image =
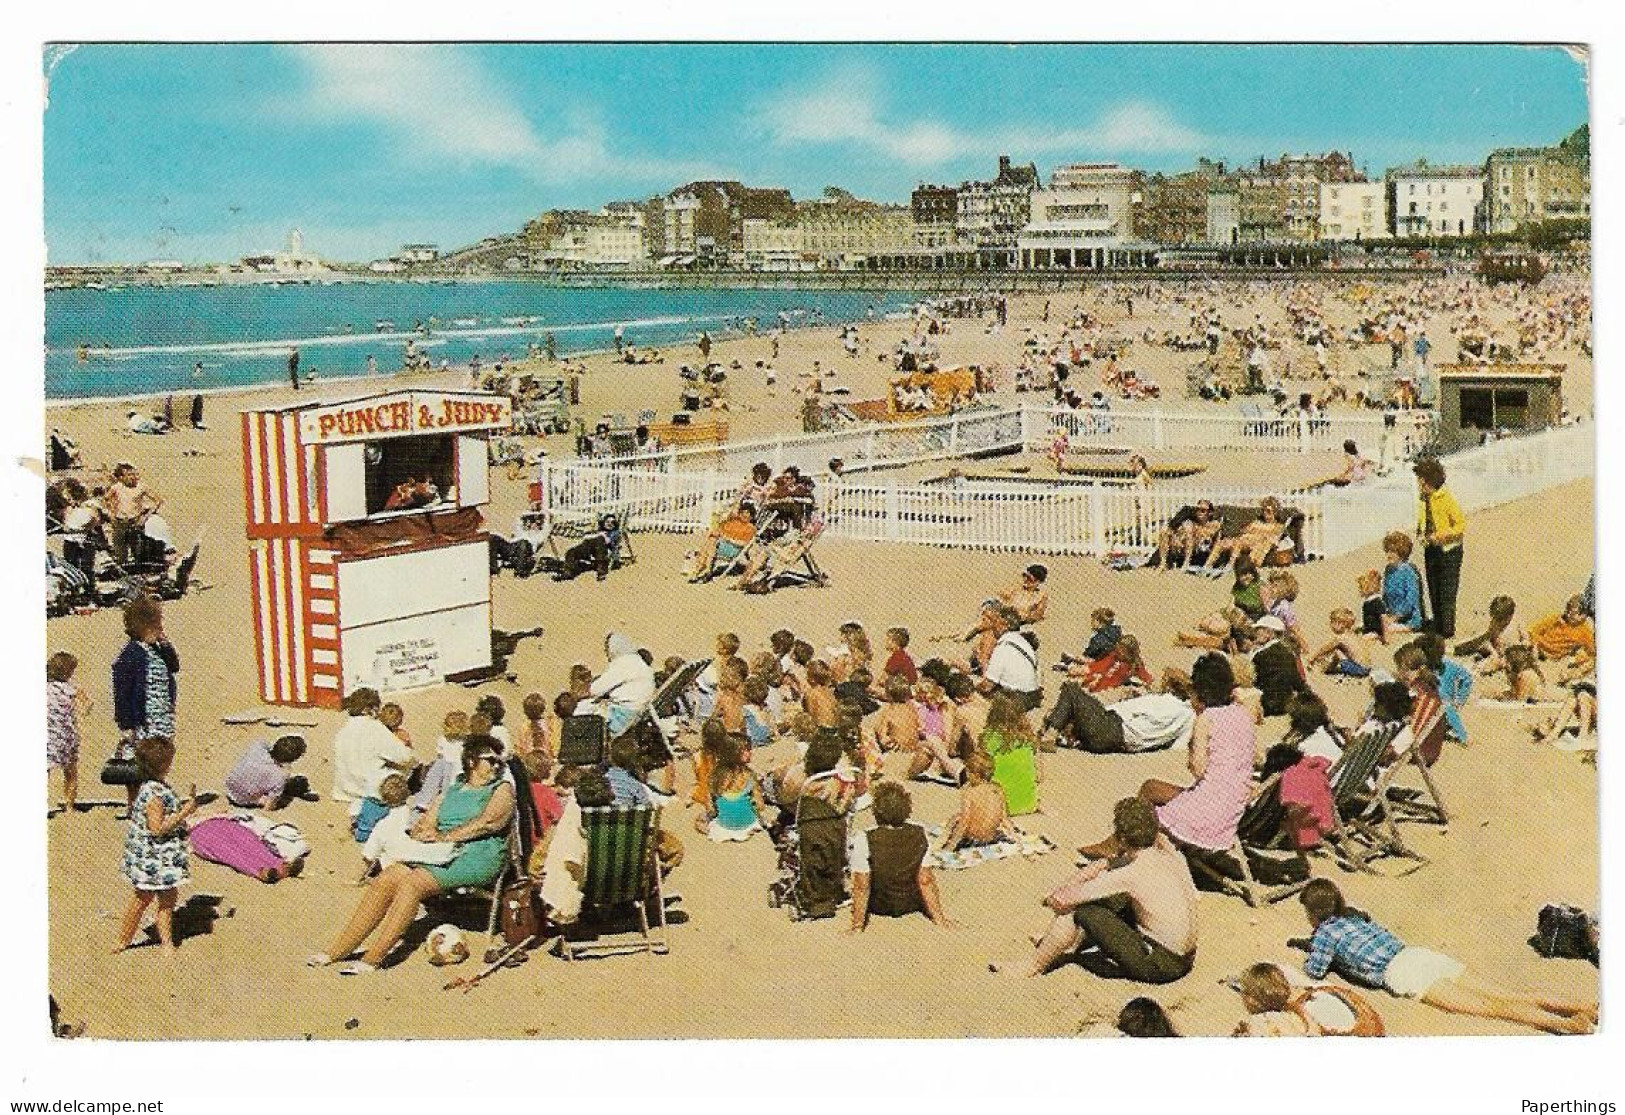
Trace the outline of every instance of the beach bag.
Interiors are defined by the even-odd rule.
[[[100,781],[105,785],[130,787],[139,785],[145,780],[136,759],[116,756],[107,761],[101,770]]]
[[[117,747],[114,753],[103,766],[100,775],[100,780],[104,785],[131,787],[139,786],[145,780],[139,764],[134,755],[132,746],[127,737]]]
[[[545,922],[543,903],[534,882],[528,878],[520,878],[506,885],[503,889],[499,906],[499,927],[505,942],[513,947],[542,936]]]
[[[1548,904],[1541,909],[1537,917],[1537,932],[1530,940],[1531,945],[1542,957],[1583,959],[1598,964],[1600,951],[1594,943],[1595,922],[1585,911],[1573,906]]]

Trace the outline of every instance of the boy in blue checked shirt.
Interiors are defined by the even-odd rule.
[[[1313,879],[1299,895],[1314,932],[1308,943],[1309,954],[1303,972],[1313,980],[1321,980],[1332,970],[1358,984],[1381,988],[1397,996],[1417,999],[1446,1012],[1512,1021],[1553,1033],[1588,1033],[1596,1026],[1598,1006],[1594,999],[1586,1003],[1516,993],[1468,975],[1462,962],[1424,948],[1408,945],[1362,913],[1347,906],[1338,887],[1328,879]]]

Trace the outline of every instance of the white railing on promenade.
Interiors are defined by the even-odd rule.
[[[1465,512],[1477,511],[1527,497],[1595,474],[1595,429],[1590,423],[1583,423],[1500,440],[1442,457],[1447,475],[1447,486]],[[1335,556],[1378,541],[1390,530],[1415,531],[1418,497],[1410,469],[1397,469],[1389,475],[1343,489],[1323,489],[1326,555]]]
[[[823,473],[830,458],[841,458],[849,472],[1020,449],[1047,452],[1056,428],[1066,430],[1071,452],[1105,449],[1192,449],[1291,452],[1339,451],[1344,440],[1354,440],[1365,454],[1385,465],[1405,460],[1428,438],[1432,424],[1421,412],[1409,412],[1391,427],[1381,414],[1333,414],[1320,419],[1283,418],[1248,402],[1235,407],[1128,404],[1108,412],[1027,405],[966,410],[944,418],[858,425],[817,433],[673,448],[655,453],[601,459],[602,463],[624,468],[671,470],[716,470],[746,475],[754,462],[765,462],[776,472],[792,464],[811,474]]]
[[[1366,455],[1385,465],[1408,459],[1427,440],[1431,430],[1431,415],[1419,411],[1397,416],[1392,426],[1382,414],[1333,414],[1314,419],[1298,416],[1282,417],[1248,403],[1238,409],[1153,407],[1106,411],[1024,408],[1025,442],[1032,451],[1048,451],[1056,429],[1065,430],[1070,452],[1085,452],[1104,447],[1124,447],[1145,450],[1191,449],[1293,452],[1340,451],[1344,441],[1353,440]]]

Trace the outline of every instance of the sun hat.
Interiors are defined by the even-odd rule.
[[[1286,629],[1283,621],[1275,615],[1266,614],[1255,621],[1254,627],[1267,629],[1279,633],[1284,633]]]

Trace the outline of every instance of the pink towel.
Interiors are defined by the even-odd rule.
[[[240,873],[257,878],[264,872],[280,869],[284,863],[251,828],[230,817],[211,817],[192,826],[189,837],[192,848],[200,858],[227,866]]]

